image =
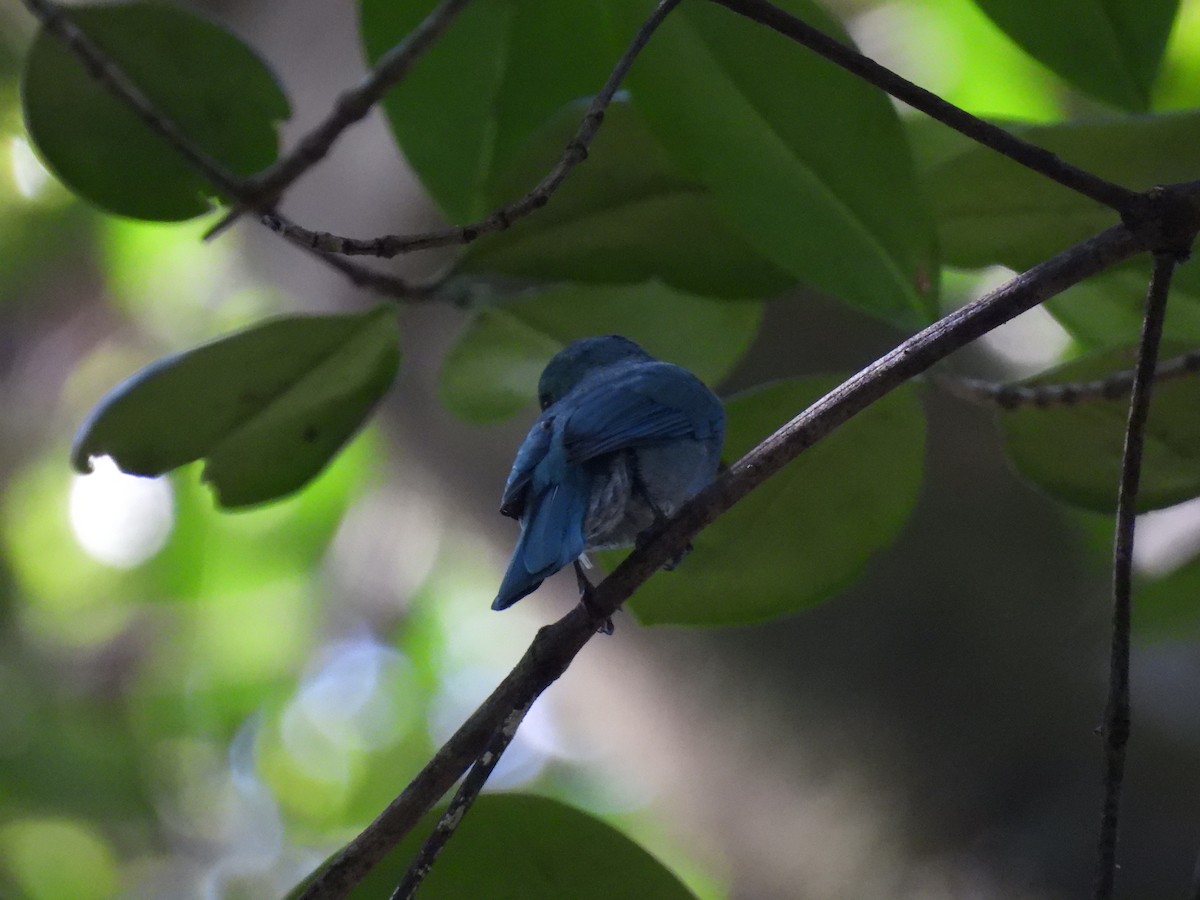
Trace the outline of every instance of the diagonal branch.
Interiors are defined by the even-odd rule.
[[[937,373],[929,376],[930,383],[954,397],[981,405],[1009,410],[1024,406],[1043,408],[1055,406],[1071,406],[1087,402],[1117,399],[1129,393],[1135,380],[1136,369],[1129,369],[1111,373],[1099,379],[1081,382],[1034,384],[1004,383],[975,378]],[[1155,381],[1159,382],[1200,372],[1200,350],[1193,350],[1161,362],[1156,369]]]
[[[241,202],[208,231],[206,238],[212,238],[224,230],[249,208],[267,210],[277,202],[281,193],[309,169],[323,159],[342,132],[365,117],[390,89],[403,79],[417,62],[439,39],[471,0],[443,0],[413,31],[380,58],[377,64],[360,84],[342,94],[327,117],[299,141],[295,148],[253,179]]]
[[[634,551],[596,588],[588,608],[580,604],[556,622],[540,629],[518,664],[386,809],[307,882],[299,900],[327,900],[345,896],[405,835],[486,749],[488,742],[513,711],[526,707],[562,674],[599,627],[648,578],[682,552],[697,533],[801,453],[862,410],[966,344],[1060,292],[1147,249],[1143,240],[1123,226],[1115,226],[1018,276],[999,289],[934,323],[843,383],[775,432],[695,497],[651,540]]]
[[[606,82],[589,106],[576,133],[567,145],[560,159],[545,177],[524,196],[474,223],[411,235],[387,235],[370,239],[354,239],[301,227],[269,214],[262,220],[268,227],[299,245],[332,253],[390,258],[400,254],[437,247],[467,244],[484,234],[506,230],[516,221],[545,206],[573,169],[587,159],[589,146],[601,126],[605,112],[634,61],[659,26],[682,0],[660,0],[652,13],[639,29],[621,56]]]
[[[915,109],[954,129],[967,137],[1068,188],[1115,210],[1125,218],[1139,214],[1142,207],[1141,195],[1070,164],[1051,152],[1023,140],[997,126],[967,112],[861,54],[766,0],[710,0],[715,3],[771,29],[806,47],[838,66],[875,86]]]
[[[1110,900],[1114,890],[1120,803],[1131,717],[1129,671],[1132,597],[1132,564],[1137,504],[1146,426],[1171,281],[1178,260],[1173,253],[1156,253],[1147,294],[1141,340],[1132,389],[1118,491],[1112,574],[1113,609],[1108,698],[1101,732],[1104,737],[1104,795],[1093,897],[1097,900]]]

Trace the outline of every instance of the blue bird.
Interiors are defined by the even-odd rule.
[[[640,535],[658,525],[716,476],[724,437],[724,411],[720,400],[695,376],[683,368],[654,359],[630,339],[615,335],[577,340],[558,353],[543,370],[538,389],[541,412],[518,451],[502,497],[501,513],[520,520],[521,533],[492,608],[501,611],[536,589],[548,577],[573,562],[583,591],[587,585],[577,560],[586,551],[634,545]]]

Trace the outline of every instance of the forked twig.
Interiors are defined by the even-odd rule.
[[[210,239],[224,230],[250,208],[266,211],[276,203],[281,193],[310,168],[323,159],[342,132],[366,116],[388,91],[405,77],[419,59],[431,48],[471,0],[443,0],[413,31],[381,57],[369,74],[360,84],[339,96],[332,110],[321,123],[301,138],[292,151],[279,159],[250,182],[242,200],[208,231],[204,238]]]
[[[409,235],[386,235],[369,239],[354,239],[287,223],[272,215],[264,216],[264,224],[299,245],[332,253],[390,258],[400,254],[438,247],[468,244],[484,234],[506,230],[516,221],[545,206],[573,169],[587,158],[589,146],[600,128],[606,111],[629,69],[654,32],[681,0],[660,0],[651,15],[642,25],[621,56],[606,82],[589,106],[577,130],[558,161],[544,178],[520,199],[496,210],[483,219],[469,224]]]

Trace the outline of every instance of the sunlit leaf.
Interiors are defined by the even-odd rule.
[[[604,41],[598,1],[544,2],[540,0],[477,0],[461,14],[443,38],[417,63],[401,85],[385,97],[384,108],[407,159],[447,216],[464,221],[481,216],[493,174],[508,165],[525,140],[568,101],[597,92],[617,58]],[[436,5],[436,0],[360,0],[362,38],[370,61],[374,61],[407,35]]]
[[[697,536],[693,552],[672,572],[658,574],[638,590],[628,605],[639,620],[648,624],[718,625],[756,622],[809,608],[843,589],[859,577],[871,556],[894,540],[914,509],[922,478],[925,440],[924,416],[914,391],[906,387],[870,407],[801,455],[761,489],[751,493]],[[727,401],[726,457],[734,461],[794,415],[839,383],[828,379],[787,380]]]
[[[1114,512],[1128,409],[1128,398],[1047,407],[1025,407],[998,414],[1008,453],[1017,471],[1053,496],[1068,503],[1099,512]],[[1138,509],[1144,511],[1170,506],[1200,494],[1200,415],[1200,378],[1186,377],[1164,381],[1156,386],[1147,427]],[[1087,381],[1133,367],[1136,353],[1131,347],[1100,352],[1071,362],[1038,376],[1033,383],[1053,383]],[[1165,346],[1162,354],[1169,356],[1182,348]]]
[[[108,393],[81,429],[71,453],[74,466],[88,472],[91,456],[111,455],[123,471],[141,475],[158,475],[199,458],[207,459],[203,477],[215,487],[220,504],[229,507],[250,505],[286,495],[313,478],[356,430],[393,381],[399,360],[393,311],[383,307],[364,314],[279,318],[153,364]]]
[[[1090,349],[1122,347],[1137,341],[1140,334],[1150,266],[1149,260],[1141,260],[1093,278],[1048,301],[1045,307],[1081,344]],[[1174,277],[1164,333],[1167,338],[1194,347],[1200,347],[1200,267],[1189,265],[1178,268]]]
[[[676,288],[701,295],[742,298],[774,295],[796,281],[752,250],[745,240],[726,224],[710,195],[699,183],[682,178],[628,103],[614,103],[608,111],[585,164],[569,178],[547,207],[507,231],[487,236],[471,244],[461,267],[465,270],[544,280],[592,283],[636,283],[656,278]],[[585,105],[570,104],[536,135],[519,161],[498,179],[487,203],[495,207],[521,194],[548,172],[579,125]]]
[[[628,80],[635,104],[683,174],[707,186],[729,220],[760,253],[793,276],[904,328],[926,323],[933,314],[938,272],[931,222],[916,181],[905,134],[886,96],[786,39],[713,4],[682,4],[664,23],[632,69]],[[616,43],[623,44],[653,6],[648,0],[610,0]],[[788,0],[781,5],[810,22],[848,40],[838,25],[807,0]]]
[[[521,898],[525,900],[611,900],[615,898],[653,898],[657,900],[688,900],[695,896],[663,864],[627,836],[597,818],[549,798],[508,793],[482,795],[475,803],[419,888],[422,900],[462,900],[466,898]],[[406,838],[348,895],[353,900],[374,900],[391,895],[441,814],[441,809],[424,817]]]
[[[941,125],[915,125],[918,133],[934,129],[933,140],[916,139],[928,176],[942,251],[947,265],[978,267],[998,263],[1022,270],[1118,222],[1118,216],[1111,210],[960,136],[946,134]],[[1196,148],[1200,143],[1200,111],[1141,117],[1075,122],[1044,126],[1013,126],[1020,136],[1104,178],[1136,190],[1196,178]]]
[[[1083,91],[1119,107],[1135,111],[1147,109],[1151,92],[1180,0],[1057,0],[1051,4],[1022,0],[975,0],[976,4],[1030,54]]]
[[[269,165],[277,155],[276,123],[289,115],[289,104],[265,63],[240,40],[216,24],[176,6],[137,2],[69,8],[70,18],[120,66],[158,110],[175,123],[191,142],[236,175],[250,175]],[[51,169],[78,194],[108,211],[144,219],[181,220],[208,212],[215,190],[169,145],[87,73],[82,63],[54,37],[41,32],[30,47],[23,78],[24,113],[29,133]]]
[[[757,331],[762,313],[761,302],[718,300],[681,293],[654,282],[633,286],[612,287],[569,285],[481,310],[447,357],[442,372],[439,395],[450,411],[470,421],[495,422],[508,418],[536,400],[538,378],[549,359],[573,339],[616,332],[639,342],[651,354],[689,369],[711,385],[721,381],[744,354]]]

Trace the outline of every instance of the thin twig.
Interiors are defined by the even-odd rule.
[[[1115,881],[1120,802],[1131,717],[1129,675],[1132,595],[1132,560],[1138,496],[1146,426],[1171,281],[1177,262],[1176,255],[1156,252],[1146,299],[1143,326],[1129,408],[1117,501],[1112,574],[1113,607],[1108,700],[1106,704],[1102,729],[1104,740],[1104,792],[1093,900],[1112,900]]]
[[[588,608],[579,604],[557,622],[541,628],[518,664],[387,808],[307,883],[300,900],[327,900],[344,897],[389,850],[394,847],[481,754],[498,727],[513,711],[530,703],[562,674],[603,622],[642,584],[666,563],[678,556],[701,529],[807,449],[853,416],[964,345],[1060,292],[1148,249],[1142,239],[1123,226],[1115,226],[1013,279],[1003,287],[934,323],[846,381],[775,432],[688,502],[654,538],[635,550],[595,590]]]
[[[1125,217],[1141,212],[1143,199],[1141,195],[1066,162],[1056,155],[969,113],[868,58],[766,0],[710,0],[715,3],[767,27],[800,44],[908,105],[963,134],[969,138],[1066,187],[1113,209]]]
[[[248,209],[268,210],[278,201],[279,195],[298,178],[325,157],[343,131],[366,116],[388,91],[405,77],[415,64],[437,41],[471,0],[443,0],[413,31],[381,57],[369,74],[360,84],[342,94],[327,117],[299,141],[293,150],[254,178],[244,199],[207,232],[205,238],[210,239],[223,231]]]
[[[42,25],[46,32],[60,41],[84,66],[90,76],[113,96],[132,110],[142,122],[192,165],[214,188],[238,200],[249,196],[249,182],[232,174],[191,140],[172,120],[155,107],[140,89],[114,61],[80,29],[53,0],[23,0],[24,4]],[[310,247],[304,247],[307,252],[346,275],[356,286],[369,288],[381,294],[404,300],[428,299],[436,295],[437,285],[412,285],[397,277],[377,272]]]
[[[527,711],[527,705],[512,711],[493,737],[487,748],[475,762],[433,831],[410,866],[401,882],[391,896],[391,900],[411,900],[444,847],[451,837],[474,802],[500,758],[511,742]]]
[[[929,376],[930,382],[952,396],[981,405],[1011,410],[1024,406],[1031,406],[1042,409],[1058,406],[1070,406],[1094,401],[1118,399],[1128,394],[1134,382],[1136,370],[1130,369],[1111,373],[1103,378],[1084,382],[1034,384],[1004,383],[962,376],[934,373]],[[1157,368],[1155,380],[1159,382],[1200,372],[1200,350],[1193,350],[1161,362]]]
[[[650,17],[643,23],[617,63],[603,87],[590,104],[576,133],[567,145],[561,158],[541,181],[520,199],[495,211],[475,223],[408,235],[387,235],[369,239],[355,239],[309,229],[285,222],[273,215],[264,216],[263,221],[268,227],[302,246],[345,255],[362,255],[386,258],[419,250],[470,243],[482,235],[507,229],[516,221],[545,206],[572,170],[587,158],[589,146],[600,128],[606,110],[632,64],[651,36],[680,0],[660,0]]]

